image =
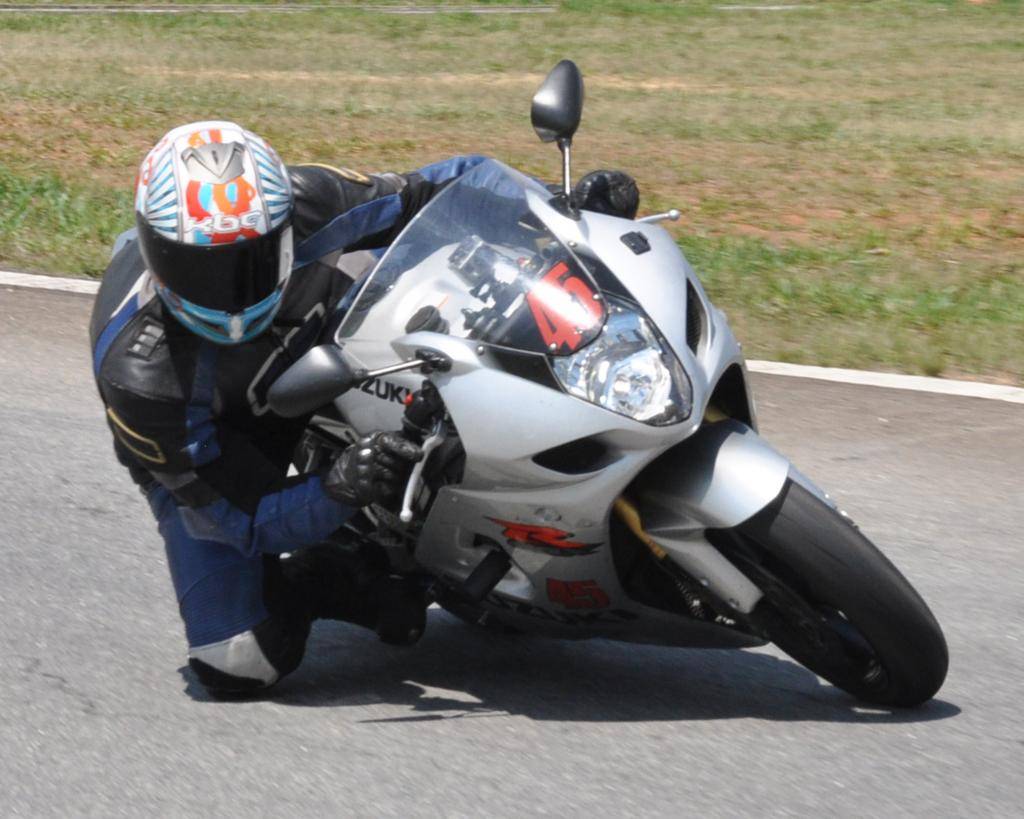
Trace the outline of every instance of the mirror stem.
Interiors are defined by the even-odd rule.
[[[425,360],[417,358],[412,360],[375,369],[365,371],[362,378],[377,378],[386,375],[418,368],[427,363]]]
[[[674,208],[668,211],[638,218],[635,221],[643,223],[657,223],[663,221],[678,221],[681,215],[678,209]]]
[[[558,146],[561,151],[563,160],[563,191],[568,198],[572,192],[571,169],[571,138],[560,138],[558,141]]]

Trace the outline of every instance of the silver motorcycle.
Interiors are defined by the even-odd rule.
[[[331,344],[311,349],[270,390],[270,407],[288,417],[318,411],[305,440],[303,467],[314,470],[332,450],[374,430],[403,427],[421,442],[425,455],[411,475],[400,510],[371,507],[356,521],[354,535],[384,548],[395,572],[422,578],[432,599],[464,620],[525,633],[572,639],[597,638],[668,646],[746,648],[772,642],[810,670],[866,702],[909,707],[931,699],[944,680],[949,657],[939,624],[912,586],[821,490],[759,436],[743,355],[723,313],[714,307],[676,243],[658,222],[679,217],[674,211],[632,221],[577,209],[571,197],[570,147],[582,113],[583,85],[577,66],[565,60],[552,71],[533,100],[532,122],[541,140],[557,142],[563,156],[563,184],[558,192],[497,161],[486,160],[449,185],[421,212],[361,282]]]

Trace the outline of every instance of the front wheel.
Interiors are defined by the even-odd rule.
[[[778,500],[736,528],[709,532],[709,537],[765,594],[750,617],[755,627],[793,658],[828,681],[867,702],[893,706],[915,706],[931,698],[943,684],[948,666],[948,652],[942,631],[926,604],[892,563],[846,519],[800,485],[788,480]]]

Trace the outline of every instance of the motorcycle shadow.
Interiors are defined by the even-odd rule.
[[[604,722],[687,721],[749,717],[782,721],[881,723],[910,723],[950,718],[960,713],[959,707],[936,698],[918,709],[893,709],[864,705],[792,661],[761,651],[685,649],[625,644],[605,640],[567,641],[498,633],[467,625],[442,611],[431,610],[427,633],[415,648],[388,647],[368,631],[336,623],[317,623],[301,668],[261,697],[278,704],[302,707],[404,707],[407,713],[365,719],[360,722],[408,722],[515,715],[537,720]],[[186,669],[187,693],[198,701],[211,699]]]

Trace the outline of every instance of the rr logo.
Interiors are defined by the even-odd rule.
[[[563,556],[572,555],[586,555],[595,551],[601,543],[586,543],[573,541],[574,533],[552,527],[528,524],[494,518],[487,519],[505,528],[502,533],[510,545],[520,545],[538,548],[549,553]]]

